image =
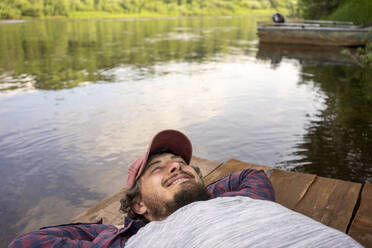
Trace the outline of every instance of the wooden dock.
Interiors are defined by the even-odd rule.
[[[234,159],[230,159],[223,163],[212,161],[194,156],[190,164],[198,166],[201,169],[206,185],[214,182],[234,172],[249,168],[258,169],[262,169],[268,174],[274,188],[277,202],[286,207],[310,217],[328,226],[332,227],[348,234],[367,248],[372,248],[372,183],[367,183],[363,184],[321,177],[315,175],[291,172],[264,166],[256,165],[244,162]],[[119,213],[120,201],[125,188],[111,196],[101,201],[94,206],[72,220],[72,222],[96,222],[102,218],[104,224],[123,225],[123,214]]]

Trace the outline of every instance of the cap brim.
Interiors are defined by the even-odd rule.
[[[192,153],[192,145],[189,139],[181,132],[174,130],[165,130],[155,135],[149,148],[147,154],[146,162],[150,154],[163,148],[168,149],[180,156],[185,160],[185,162],[189,164],[191,159]]]

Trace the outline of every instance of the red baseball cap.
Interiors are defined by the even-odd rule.
[[[185,134],[179,131],[175,130],[163,130],[154,136],[150,144],[146,153],[138,159],[129,167],[128,171],[128,175],[126,185],[126,189],[131,189],[134,185],[137,180],[141,175],[145,168],[149,155],[154,152],[164,148],[169,150],[182,157],[188,165],[190,163],[192,155],[192,146],[190,141]]]

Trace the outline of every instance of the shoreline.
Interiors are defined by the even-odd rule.
[[[234,13],[222,14],[218,13],[212,14],[203,14],[197,13],[190,15],[183,15],[178,13],[170,14],[164,14],[153,12],[147,12],[134,14],[118,13],[114,13],[99,11],[76,11],[68,13],[67,16],[48,16],[36,17],[24,16],[20,18],[4,19],[0,19],[0,22],[8,22],[12,23],[33,20],[57,20],[62,19],[66,20],[71,19],[71,20],[78,19],[134,19],[148,18],[151,19],[174,18],[183,18],[206,17],[233,17],[253,15],[265,15],[263,16],[270,15],[276,12],[280,12],[284,14],[284,15],[288,14],[288,10],[284,9],[251,9],[244,11],[239,11]]]

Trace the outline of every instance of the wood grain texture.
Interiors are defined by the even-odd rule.
[[[305,195],[311,185],[316,179],[316,175],[308,174],[303,174],[287,171],[277,169],[273,169],[272,173],[270,176],[270,180],[273,186],[275,193],[276,201],[287,208],[294,209],[295,207],[301,200]]]
[[[248,163],[234,159],[230,159],[217,168],[204,178],[206,186],[218,180],[223,178],[232,173],[240,171],[245,169],[252,168],[250,169],[264,170],[266,173],[271,168],[267,166],[257,165],[256,165]]]
[[[91,223],[99,221],[102,217],[103,221],[103,224],[117,224],[115,225],[123,224],[124,216],[119,210],[120,206],[120,201],[125,191],[124,187],[123,189],[111,196],[102,200],[81,214],[74,218],[71,222],[72,223],[78,222]]]
[[[366,183],[363,188],[361,195],[361,199],[359,208],[357,212],[349,230],[348,234],[367,248],[372,248],[372,183]]]
[[[193,156],[190,163],[192,165],[199,167],[203,176],[204,177],[210,173],[215,169],[222,164],[222,162],[218,162],[206,159],[199,157]]]
[[[349,223],[358,198],[359,192],[361,188],[361,184],[334,179],[332,179],[321,177],[317,177],[310,187],[305,195],[299,203],[295,206],[294,210],[310,217],[326,225],[345,232]]]

